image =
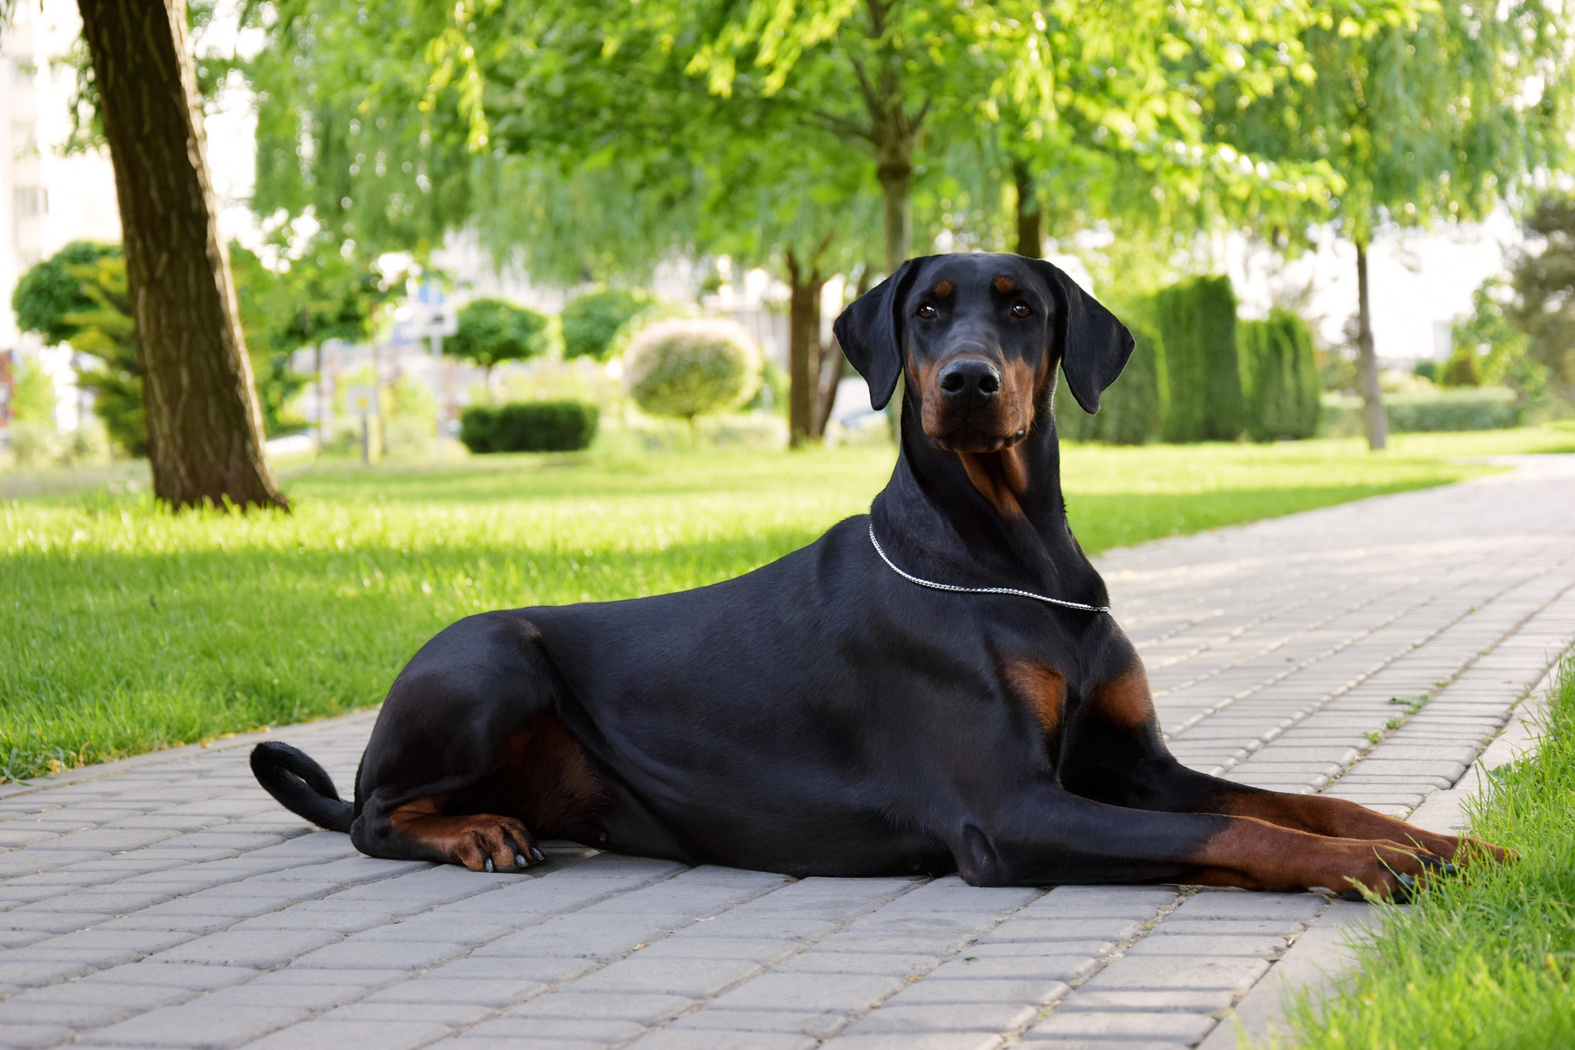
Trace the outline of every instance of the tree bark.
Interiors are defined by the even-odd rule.
[[[820,295],[825,282],[814,263],[804,263],[790,250],[786,257],[790,289],[789,312],[789,413],[790,447],[798,447],[820,436],[815,425],[817,395],[820,390],[820,355],[819,351]]]
[[[1379,378],[1379,372],[1371,323],[1367,252],[1368,244],[1359,240],[1356,244],[1357,260],[1359,307],[1358,316],[1358,389],[1364,401],[1364,426],[1370,450],[1377,451],[1386,448],[1388,432],[1387,418]]]
[[[1044,217],[1042,205],[1035,192],[1031,173],[1026,163],[1020,160],[1013,160],[1013,173],[1016,190],[1016,254],[1033,258],[1041,258],[1043,254],[1044,236]]]
[[[143,372],[154,495],[174,507],[231,503],[242,508],[286,505],[265,458],[260,406],[240,324],[226,247],[217,230],[215,198],[206,165],[203,124],[187,42],[185,0],[77,0],[100,99],[100,113],[114,169],[139,359]]]

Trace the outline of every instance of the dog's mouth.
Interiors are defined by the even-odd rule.
[[[976,454],[982,454],[998,452],[1016,445],[1025,440],[1029,429],[1026,425],[1003,435],[970,422],[965,422],[949,430],[937,433],[926,428],[925,433],[929,444],[936,450]]]

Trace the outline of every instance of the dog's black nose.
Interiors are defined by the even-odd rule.
[[[961,358],[948,363],[940,373],[939,384],[942,391],[951,397],[968,397],[974,395],[985,398],[993,397],[999,392],[1001,385],[1001,373],[989,362],[976,358]]]

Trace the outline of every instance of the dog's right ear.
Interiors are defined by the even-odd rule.
[[[868,383],[872,408],[882,410],[890,400],[903,367],[901,345],[902,319],[899,315],[913,276],[925,258],[921,257],[905,261],[896,272],[853,302],[838,316],[833,326],[833,333],[844,354]]]

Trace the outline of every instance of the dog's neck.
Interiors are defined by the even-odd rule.
[[[1058,444],[1051,403],[1053,391],[1046,390],[1028,435],[1019,444],[995,453],[960,453],[935,449],[924,435],[912,398],[903,399],[900,454],[891,480],[872,506],[874,524],[881,541],[908,571],[956,584],[1010,586],[1039,590],[1069,600],[1105,604],[1105,589],[1069,529],[1060,485]]]

